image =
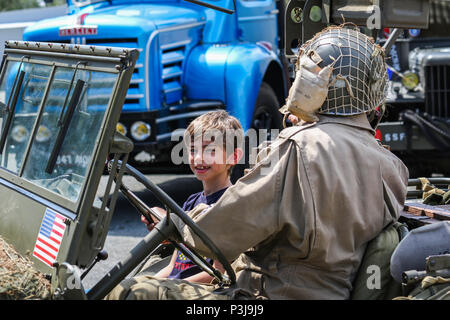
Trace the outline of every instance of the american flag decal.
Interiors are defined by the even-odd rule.
[[[47,208],[42,222],[36,242],[34,247],[33,256],[53,268],[53,264],[56,260],[63,237],[66,226],[65,222],[66,218],[52,210]]]

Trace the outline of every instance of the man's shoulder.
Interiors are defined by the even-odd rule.
[[[321,116],[320,121],[308,123],[304,122],[298,125],[283,129],[279,134],[279,138],[284,139],[288,139],[296,141],[297,143],[301,142],[310,143],[314,141],[327,143],[325,142],[329,140],[334,140],[339,136],[351,136],[358,134],[365,137],[372,137],[374,133],[367,120],[367,118],[364,114],[350,117],[335,117],[329,116],[327,117]]]
[[[302,125],[297,125],[285,128],[280,132],[278,137],[281,139],[289,139],[295,136],[299,133],[308,129],[315,127],[317,123],[306,123]]]
[[[296,142],[297,144],[310,143],[315,140],[322,141],[331,135],[326,131],[330,131],[323,128],[319,122],[315,122],[313,123],[306,123],[302,125],[298,125],[286,128],[281,131],[278,137],[281,141],[286,140],[290,140]]]

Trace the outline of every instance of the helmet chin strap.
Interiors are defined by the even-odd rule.
[[[367,117],[370,124],[373,129],[376,130],[385,112],[385,106],[384,104],[369,112],[367,112]]]

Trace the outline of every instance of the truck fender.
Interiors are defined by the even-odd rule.
[[[277,88],[273,88],[276,93],[280,102],[284,99],[285,87],[281,64],[275,53],[258,44],[241,44],[234,47],[228,55],[226,64],[225,75],[225,102],[228,112],[232,115],[240,119],[244,131],[248,130],[251,126],[252,117],[260,88],[263,81],[267,82],[270,85],[277,83],[278,86],[282,85],[281,89]]]
[[[225,73],[227,57],[234,47],[230,45],[223,45],[219,46],[213,45],[199,45],[190,51],[187,61],[184,76],[184,84],[186,91],[186,97],[191,100],[219,100],[225,103]]]
[[[190,52],[186,65],[184,83],[186,90],[186,98],[196,100],[222,100],[230,114],[240,119],[243,129],[246,130],[250,128],[255,105],[262,82],[267,82],[274,90],[281,104],[285,96],[286,86],[283,75],[281,63],[275,53],[258,44],[247,43],[235,45],[199,45]]]

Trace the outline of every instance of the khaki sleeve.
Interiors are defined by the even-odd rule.
[[[295,148],[292,143],[286,142],[272,149],[271,153],[259,163],[248,173],[240,179],[224,193],[217,203],[205,210],[200,207],[188,213],[202,230],[203,230],[230,261],[238,257],[241,253],[265,240],[280,229],[280,223],[279,212],[282,188],[282,182],[290,155],[291,150]],[[202,254],[214,258],[207,248],[197,236],[179,219],[174,219],[175,225],[185,241],[196,248]]]

